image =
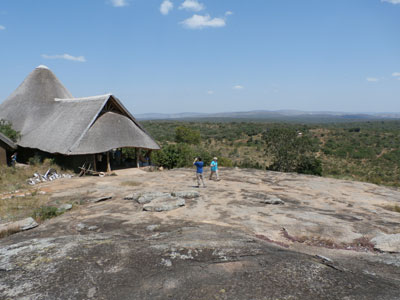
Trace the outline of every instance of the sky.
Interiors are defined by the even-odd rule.
[[[75,97],[82,97],[110,93],[118,97],[132,113],[219,112],[290,109],[308,111],[379,112],[400,112],[400,0],[56,0],[0,0],[0,102],[6,99],[37,65],[47,65]]]

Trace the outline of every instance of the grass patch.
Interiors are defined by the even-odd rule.
[[[32,177],[34,173],[45,174],[48,169],[52,168],[56,170],[58,174],[65,173],[59,166],[55,165],[51,159],[45,159],[42,164],[26,165],[15,167],[0,166],[0,193],[13,192],[23,189],[27,189],[31,187],[27,182],[28,179]]]
[[[32,218],[39,222],[56,217],[62,214],[64,212],[59,212],[57,208],[58,207],[50,206],[42,206],[36,209],[35,209],[32,215]]]
[[[20,195],[22,196],[14,196],[10,198],[0,200],[0,216],[1,220],[7,222],[14,221],[32,216],[32,213],[38,208],[44,205],[48,202],[48,195],[39,195],[34,192],[30,195],[26,196]]]
[[[387,210],[395,212],[400,213],[400,206],[396,205],[385,205],[387,206],[383,206],[381,207]]]
[[[5,230],[0,231],[0,239],[4,238],[13,234],[20,232],[20,228],[18,227],[14,227],[10,228],[6,228]]]

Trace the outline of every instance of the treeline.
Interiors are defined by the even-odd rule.
[[[302,173],[365,181],[381,184],[399,186],[400,170],[400,121],[374,121],[328,124],[300,124],[256,122],[189,122],[167,121],[144,121],[143,124],[153,137],[162,144],[163,150],[154,155],[156,162],[168,168],[190,166],[194,156],[203,156],[207,163],[214,156],[221,157],[226,166],[233,166]]]

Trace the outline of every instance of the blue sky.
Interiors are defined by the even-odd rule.
[[[113,93],[122,101],[133,114],[151,112],[169,113],[194,111],[209,112],[291,109],[318,111],[378,112],[400,112],[400,0],[170,0],[0,0],[0,101],[4,100],[37,65],[46,64],[76,97]]]

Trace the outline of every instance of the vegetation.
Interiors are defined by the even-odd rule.
[[[357,180],[393,186],[400,186],[400,121],[371,121],[340,123],[305,124],[260,122],[240,122],[236,121],[226,122],[160,121],[146,121],[142,123],[150,133],[163,146],[163,150],[153,154],[153,162],[168,168],[190,166],[195,156],[202,156],[208,164],[211,157],[218,156],[220,165],[277,170],[319,175],[338,178]],[[200,142],[196,144],[183,140],[177,141],[176,134],[178,128],[188,128],[184,132],[200,132]]]
[[[61,215],[63,212],[58,211],[57,207],[51,206],[42,206],[34,210],[32,217],[33,218],[37,221],[42,221],[56,217],[59,215]]]
[[[12,124],[6,120],[0,119],[0,132],[15,142],[20,138],[20,133],[16,131],[12,128]]]
[[[285,172],[293,172],[317,175],[322,175],[321,161],[316,158],[316,151],[318,148],[314,146],[311,138],[291,128],[275,128],[268,131],[263,134],[263,140],[265,141],[266,149],[266,154],[270,156],[273,162],[267,167],[270,170]]]

